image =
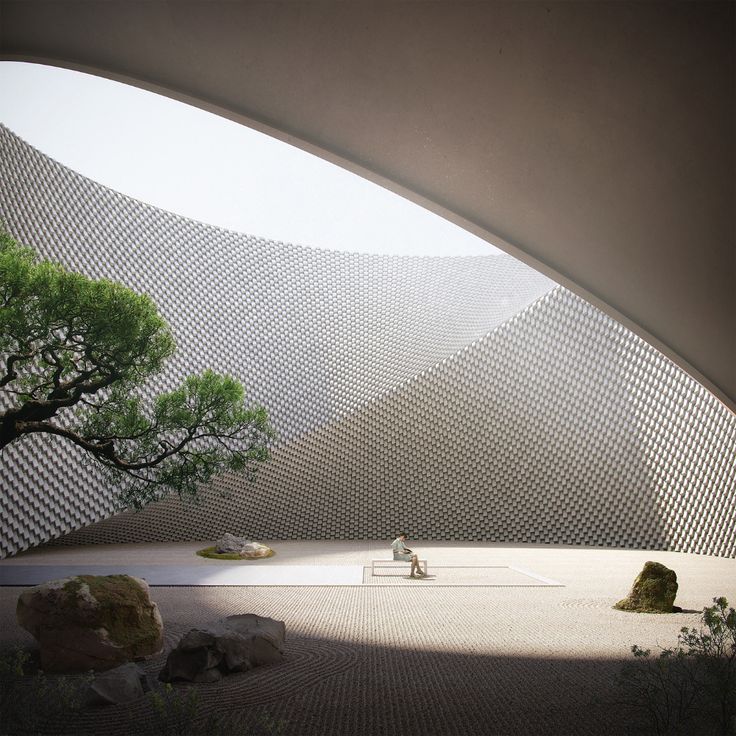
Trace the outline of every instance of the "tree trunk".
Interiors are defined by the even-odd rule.
[[[0,450],[17,438],[19,435],[17,431],[14,417],[5,417],[0,424]]]

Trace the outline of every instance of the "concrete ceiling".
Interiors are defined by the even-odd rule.
[[[734,109],[734,5],[729,2],[287,2],[2,0],[0,7],[0,58],[43,62],[88,71],[162,92],[259,128],[338,163],[433,209],[541,270],[610,313],[675,360],[733,408],[736,397],[736,301]]]

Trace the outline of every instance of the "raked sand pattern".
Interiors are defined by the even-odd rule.
[[[627,734],[628,717],[615,704],[615,678],[633,643],[652,648],[674,644],[679,627],[697,625],[700,609],[718,594],[736,601],[736,560],[676,553],[522,545],[514,546],[414,542],[414,547],[433,564],[515,565],[561,582],[566,587],[425,587],[421,586],[152,588],[165,622],[168,647],[190,627],[233,613],[250,612],[286,620],[287,652],[284,662],[199,688],[202,714],[242,713],[255,722],[265,717],[282,722],[285,736],[345,736],[455,734],[466,736],[493,734]],[[680,585],[677,601],[684,613],[667,615],[636,615],[613,610],[610,605],[627,593],[635,575],[648,558],[660,561],[677,571]],[[326,562],[368,563],[382,550],[379,542],[275,543],[283,564]],[[151,716],[144,701],[125,708],[110,708],[87,716],[78,722],[78,733],[124,736]],[[27,564],[55,556],[55,562],[119,558],[131,562],[147,553],[143,545],[126,548],[47,548],[0,563]],[[0,628],[3,644],[32,641],[13,621],[18,588],[1,588],[0,593]],[[160,565],[180,561],[193,551],[186,545],[161,545],[147,551]],[[163,654],[146,666],[156,673],[164,660]]]

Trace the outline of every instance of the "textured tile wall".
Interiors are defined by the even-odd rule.
[[[92,466],[80,465],[80,455],[57,440],[31,440],[5,449],[0,480],[3,555],[75,530],[60,543],[209,539],[228,529],[260,538],[385,538],[404,526],[417,537],[629,546],[736,555],[736,419],[717,400],[659,353],[589,304],[506,256],[455,259],[397,258],[336,253],[265,241],[192,222],[116,194],[52,162],[0,126],[0,214],[18,237],[37,246],[43,255],[94,276],[110,276],[151,294],[173,327],[180,348],[176,358],[150,392],[172,386],[184,376],[210,366],[239,377],[270,410],[280,435],[280,446],[254,485],[230,476],[219,480],[203,507],[183,507],[173,500],[86,526],[111,514],[112,500]]]
[[[135,514],[123,514],[68,536],[64,542],[75,543],[214,538],[227,530],[257,538],[392,538],[398,529],[409,529],[413,538],[575,544],[660,549],[736,556],[736,420],[714,397],[646,343],[567,290],[558,288],[488,335],[380,399],[281,448],[253,485],[231,476],[217,483],[225,498],[212,491],[204,509],[167,501]]]
[[[184,377],[210,367],[241,379],[253,401],[266,405],[282,444],[352,411],[441,360],[498,325],[553,287],[553,282],[506,255],[465,258],[409,258],[340,253],[269,241],[207,226],[149,206],[98,185],[47,158],[0,125],[0,215],[16,238],[33,245],[40,254],[93,277],[111,277],[152,296],[174,331],[179,349],[159,378],[148,386],[148,395],[176,386]],[[19,550],[110,514],[114,504],[94,468],[80,465],[81,454],[57,441],[32,439],[4,450],[0,480],[1,554]]]

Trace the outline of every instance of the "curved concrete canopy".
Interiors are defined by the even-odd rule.
[[[3,0],[0,58],[48,63],[92,72],[159,91],[257,127],[343,165],[415,200],[491,241],[607,310],[687,369],[733,408],[736,395],[736,302],[734,278],[734,7],[732,3],[523,2],[341,3],[124,2]]]

